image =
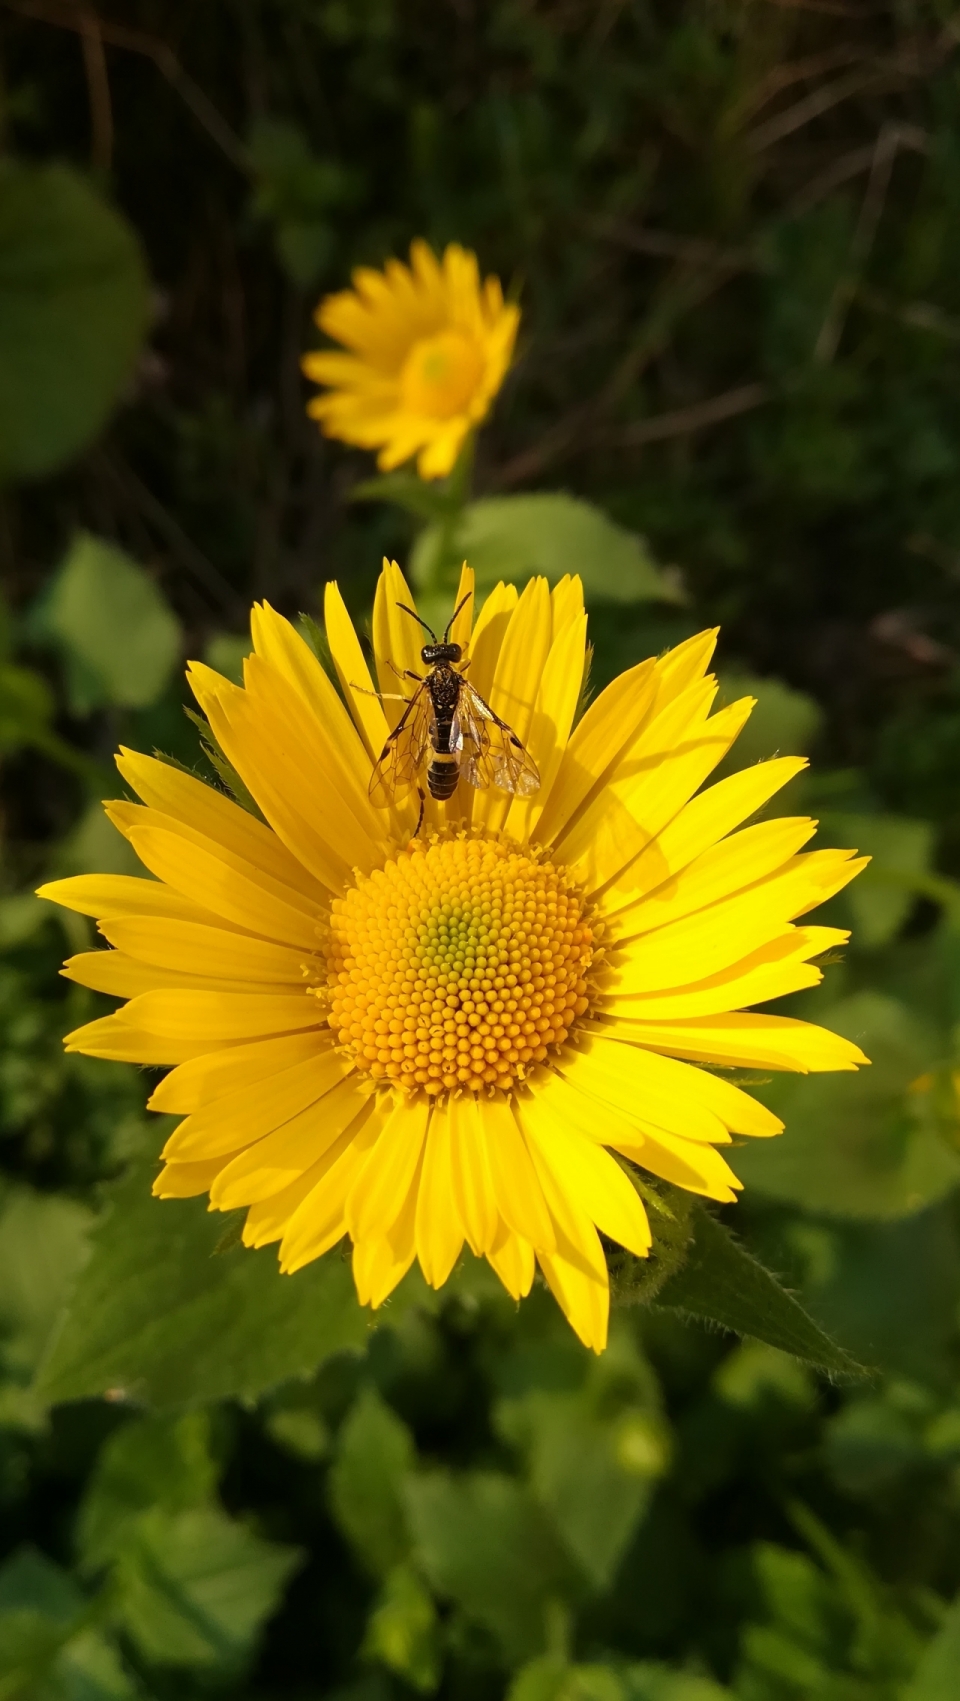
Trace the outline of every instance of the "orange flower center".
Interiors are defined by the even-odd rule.
[[[415,843],[332,905],[328,970],[331,1027],[361,1070],[409,1090],[437,1094],[455,1089],[509,1088],[565,1041],[575,1021],[587,1008],[587,976],[593,952],[593,933],[584,921],[580,899],[561,870],[498,840],[456,838]]]
[[[403,408],[413,413],[439,419],[449,419],[464,412],[476,391],[484,370],[483,354],[472,337],[460,330],[450,329],[415,343],[406,358],[400,376],[400,389]]]

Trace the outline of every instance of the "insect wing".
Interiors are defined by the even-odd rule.
[[[378,807],[386,807],[416,784],[425,758],[433,715],[432,702],[425,686],[421,686],[408,704],[396,727],[387,740],[382,753],[373,771],[369,787],[370,798]]]
[[[540,788],[540,776],[536,765],[512,729],[496,716],[473,686],[464,679],[458,708],[463,740],[462,772],[471,785],[482,790],[494,786],[505,792],[523,797],[533,794]]]

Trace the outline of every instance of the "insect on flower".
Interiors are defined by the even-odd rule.
[[[484,791],[493,785],[506,793],[526,797],[540,789],[540,776],[536,765],[511,727],[499,718],[464,675],[470,661],[462,662],[462,647],[449,640],[450,630],[469,596],[458,605],[440,640],[423,619],[404,603],[395,605],[425,628],[432,641],[421,648],[421,661],[428,670],[425,678],[409,669],[398,677],[418,682],[413,698],[397,697],[407,704],[397,725],[386,742],[370,781],[369,792],[373,802],[386,805],[415,785],[421,802],[416,834],[422,825],[425,797],[420,778],[426,760],[426,782],[430,796],[439,802],[453,798],[461,773],[474,788]]]

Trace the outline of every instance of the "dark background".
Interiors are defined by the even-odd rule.
[[[40,1200],[36,1243],[51,1262],[133,1151],[155,1148],[136,1071],[60,1057],[60,1034],[106,1005],[56,980],[65,934],[22,905],[36,877],[103,866],[118,854],[90,825],[117,739],[196,760],[178,678],[147,706],[79,693],[42,610],[78,528],[120,547],[163,593],[192,656],[243,630],[252,599],[312,615],[331,576],[363,620],[384,551],[406,560],[414,522],[385,504],[350,500],[370,459],[322,439],[307,419],[299,363],[318,296],[420,237],[469,245],[523,305],[518,358],[479,441],[476,491],[570,490],[644,536],[686,600],[591,608],[598,680],[698,627],[721,623],[720,671],[768,682],[766,748],[811,748],[818,777],[796,802],[854,830],[888,872],[885,897],[862,900],[860,946],[803,1012],[827,1021],[843,999],[882,1000],[843,1018],[876,1040],[873,1099],[817,1098],[796,1133],[804,1177],[759,1174],[735,1225],[876,1375],[836,1387],[785,1357],[655,1312],[624,1311],[606,1370],[587,1368],[540,1294],[520,1316],[486,1290],[378,1330],[367,1353],[334,1356],[313,1379],[255,1402],[208,1401],[197,1437],[122,1401],[31,1407],[23,1317],[0,1297],[11,1396],[0,1407],[1,1547],[32,1543],[92,1602],[122,1676],[77,1677],[65,1655],[23,1654],[23,1608],[56,1621],[43,1584],[0,1583],[0,1679],[39,1701],[124,1701],[129,1695],[278,1697],[448,1695],[562,1701],[946,1701],[921,1662],[960,1583],[960,1253],[955,1076],[960,790],[960,17],[944,0],[196,0],[89,7],[81,0],[1,0],[0,149],[17,164],[67,161],[122,213],[142,247],[150,282],[148,334],[108,424],[48,475],[10,479],[0,493],[0,563],[10,662],[50,695],[45,737],[2,733],[0,1200]],[[157,1654],[113,1599],[133,1559],[86,1560],[76,1509],[104,1495],[104,1437],[156,1421],[136,1469],[141,1506],[164,1508],[170,1458],[209,1454],[225,1514],[308,1556],[258,1643],[253,1609],[213,1655]],[[637,1412],[671,1434],[618,1562],[600,1584],[509,1522],[477,1525],[455,1500],[449,1549],[471,1554],[481,1583],[467,1583],[401,1485],[412,1472],[498,1472],[542,1500],[535,1444],[519,1442],[503,1403],[533,1395],[532,1434],[569,1424],[573,1484],[590,1452],[575,1424],[616,1425]],[[397,1608],[399,1644],[363,1628],[394,1563],[412,1566],[422,1601]],[[520,1638],[503,1631],[500,1599],[540,1575]],[[15,1291],[31,1250],[0,1219],[0,1267]],[[888,1181],[913,1139],[929,1141],[922,1167]],[[853,1154],[842,1185],[831,1154],[849,1138]]]

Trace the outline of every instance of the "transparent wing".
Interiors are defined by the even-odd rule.
[[[463,753],[461,772],[473,787],[484,790],[494,786],[508,793],[526,797],[540,789],[540,776],[535,763],[511,728],[496,715],[472,685],[463,679],[458,710],[463,739]]]
[[[386,807],[416,784],[424,762],[433,715],[430,694],[422,685],[408,704],[396,727],[387,740],[370,780],[369,794],[375,805]]]

